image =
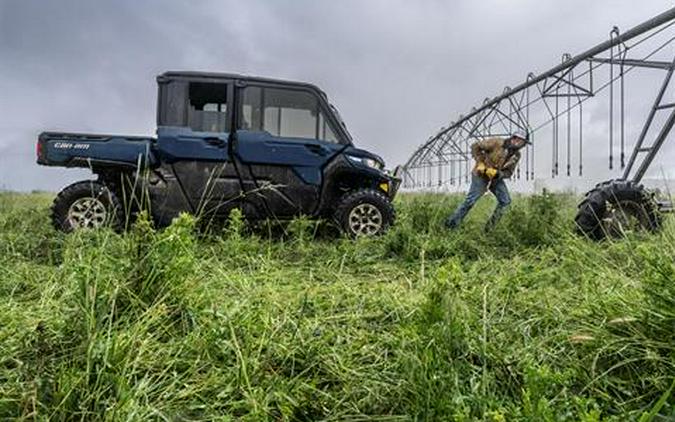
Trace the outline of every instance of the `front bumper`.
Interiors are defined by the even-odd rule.
[[[393,176],[390,181],[390,187],[389,198],[393,200],[401,184],[402,180],[403,179]]]

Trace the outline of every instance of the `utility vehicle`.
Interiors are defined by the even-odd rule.
[[[122,229],[140,209],[148,209],[157,226],[164,226],[183,211],[205,218],[226,218],[232,209],[239,208],[248,220],[276,219],[283,220],[302,215],[333,220],[349,236],[376,235],[383,233],[394,221],[395,213],[392,203],[401,179],[385,169],[383,160],[377,155],[354,147],[352,139],[336,108],[331,105],[323,92],[312,84],[230,74],[195,72],[167,72],[158,76],[157,137],[46,132],[40,133],[37,145],[37,161],[40,165],[89,168],[98,178],[72,184],[59,193],[52,206],[52,219],[57,228],[65,231],[106,226]]]

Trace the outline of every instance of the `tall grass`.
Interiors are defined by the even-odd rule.
[[[313,222],[302,218],[281,229],[246,227],[237,213],[222,227],[202,232],[192,217],[182,216],[169,228],[157,231],[144,215],[123,235],[104,230],[66,235],[53,231],[48,222],[49,195],[1,194],[0,199],[0,418],[24,420],[515,420],[669,420],[675,417],[675,225],[671,217],[659,235],[636,235],[623,241],[589,242],[572,234],[573,197],[551,196],[520,197],[492,235],[484,235],[482,225],[495,202],[484,199],[459,232],[446,232],[441,225],[460,197],[433,195],[405,195],[398,200],[398,224],[384,237],[353,241],[328,235]]]

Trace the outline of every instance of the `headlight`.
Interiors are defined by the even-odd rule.
[[[347,157],[351,162],[364,165],[371,168],[379,170],[383,170],[384,164],[374,159],[370,158],[353,156],[348,154]]]

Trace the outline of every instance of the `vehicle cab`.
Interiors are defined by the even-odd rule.
[[[301,215],[331,219],[352,236],[383,233],[393,223],[394,211],[391,202],[401,181],[384,169],[384,161],[377,155],[354,147],[352,139],[336,108],[330,104],[325,93],[312,84],[233,74],[198,72],[167,72],[158,76],[157,138],[153,140],[120,136],[44,133],[39,144],[49,151],[57,151],[51,143],[71,140],[80,148],[39,155],[38,162],[45,165],[90,166],[99,176],[100,191],[106,189],[114,196],[129,196],[120,190],[126,186],[141,186],[149,198],[154,219],[160,225],[166,225],[181,212],[189,212],[201,217],[226,217],[232,208],[240,208],[248,220],[273,219],[285,220]],[[68,215],[58,215],[54,220],[68,230]],[[142,181],[133,180],[142,174]]]

